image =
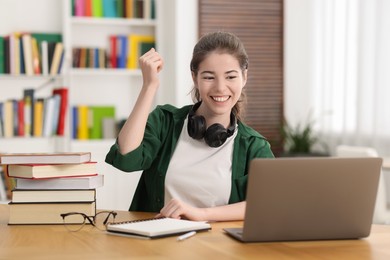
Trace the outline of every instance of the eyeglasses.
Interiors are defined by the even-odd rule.
[[[82,229],[85,224],[91,224],[92,226],[104,231],[109,223],[115,223],[115,217],[117,216],[117,212],[113,211],[102,211],[93,216],[87,216],[86,214],[78,212],[72,212],[60,214],[63,219],[64,226],[70,231],[74,232]]]

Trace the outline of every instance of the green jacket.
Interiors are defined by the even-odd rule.
[[[128,172],[144,170],[141,177],[136,190],[129,210],[134,211],[159,212],[164,205],[164,185],[166,173],[171,157],[174,151],[185,120],[192,106],[191,105],[181,108],[177,108],[170,105],[157,106],[148,118],[143,141],[138,148],[124,155],[120,154],[118,143],[114,144],[106,156],[106,162],[123,171]],[[244,201],[246,196],[247,177],[249,164],[252,159],[258,157],[274,157],[269,144],[266,139],[253,129],[238,120],[238,132],[234,142],[232,166],[232,185],[229,203],[233,203]]]

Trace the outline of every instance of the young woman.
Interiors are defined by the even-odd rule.
[[[245,201],[248,169],[251,159],[258,157],[273,157],[270,145],[265,138],[241,121],[242,105],[244,97],[243,89],[247,80],[248,58],[242,42],[233,34],[225,32],[217,32],[204,35],[195,46],[190,66],[194,84],[193,93],[195,104],[179,108],[169,105],[158,106],[149,114],[159,83],[158,73],[163,69],[163,59],[153,48],[139,59],[143,77],[143,85],[134,108],[119,134],[116,142],[111,148],[106,157],[106,162],[121,170],[128,172],[143,170],[129,211],[139,211],[158,212],[160,216],[198,220],[217,221],[240,220],[244,218],[246,202]]]

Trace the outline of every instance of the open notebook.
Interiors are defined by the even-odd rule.
[[[179,219],[167,218],[152,218],[154,219],[149,219],[130,221],[116,223],[112,223],[107,226],[107,232],[113,234],[120,234],[143,238],[158,238],[182,234],[191,231],[205,231],[211,229],[211,225],[205,222],[193,221]]]

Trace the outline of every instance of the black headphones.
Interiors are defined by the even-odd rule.
[[[191,110],[188,115],[188,123],[187,128],[189,136],[193,138],[198,140],[204,138],[205,142],[211,147],[218,147],[222,145],[226,141],[228,137],[232,136],[235,130],[236,124],[236,119],[235,115],[231,112],[230,119],[230,125],[226,130],[221,124],[217,123],[210,126],[206,129],[206,121],[204,117],[195,115],[196,110],[198,109],[202,102],[197,102],[199,103],[194,104]]]

